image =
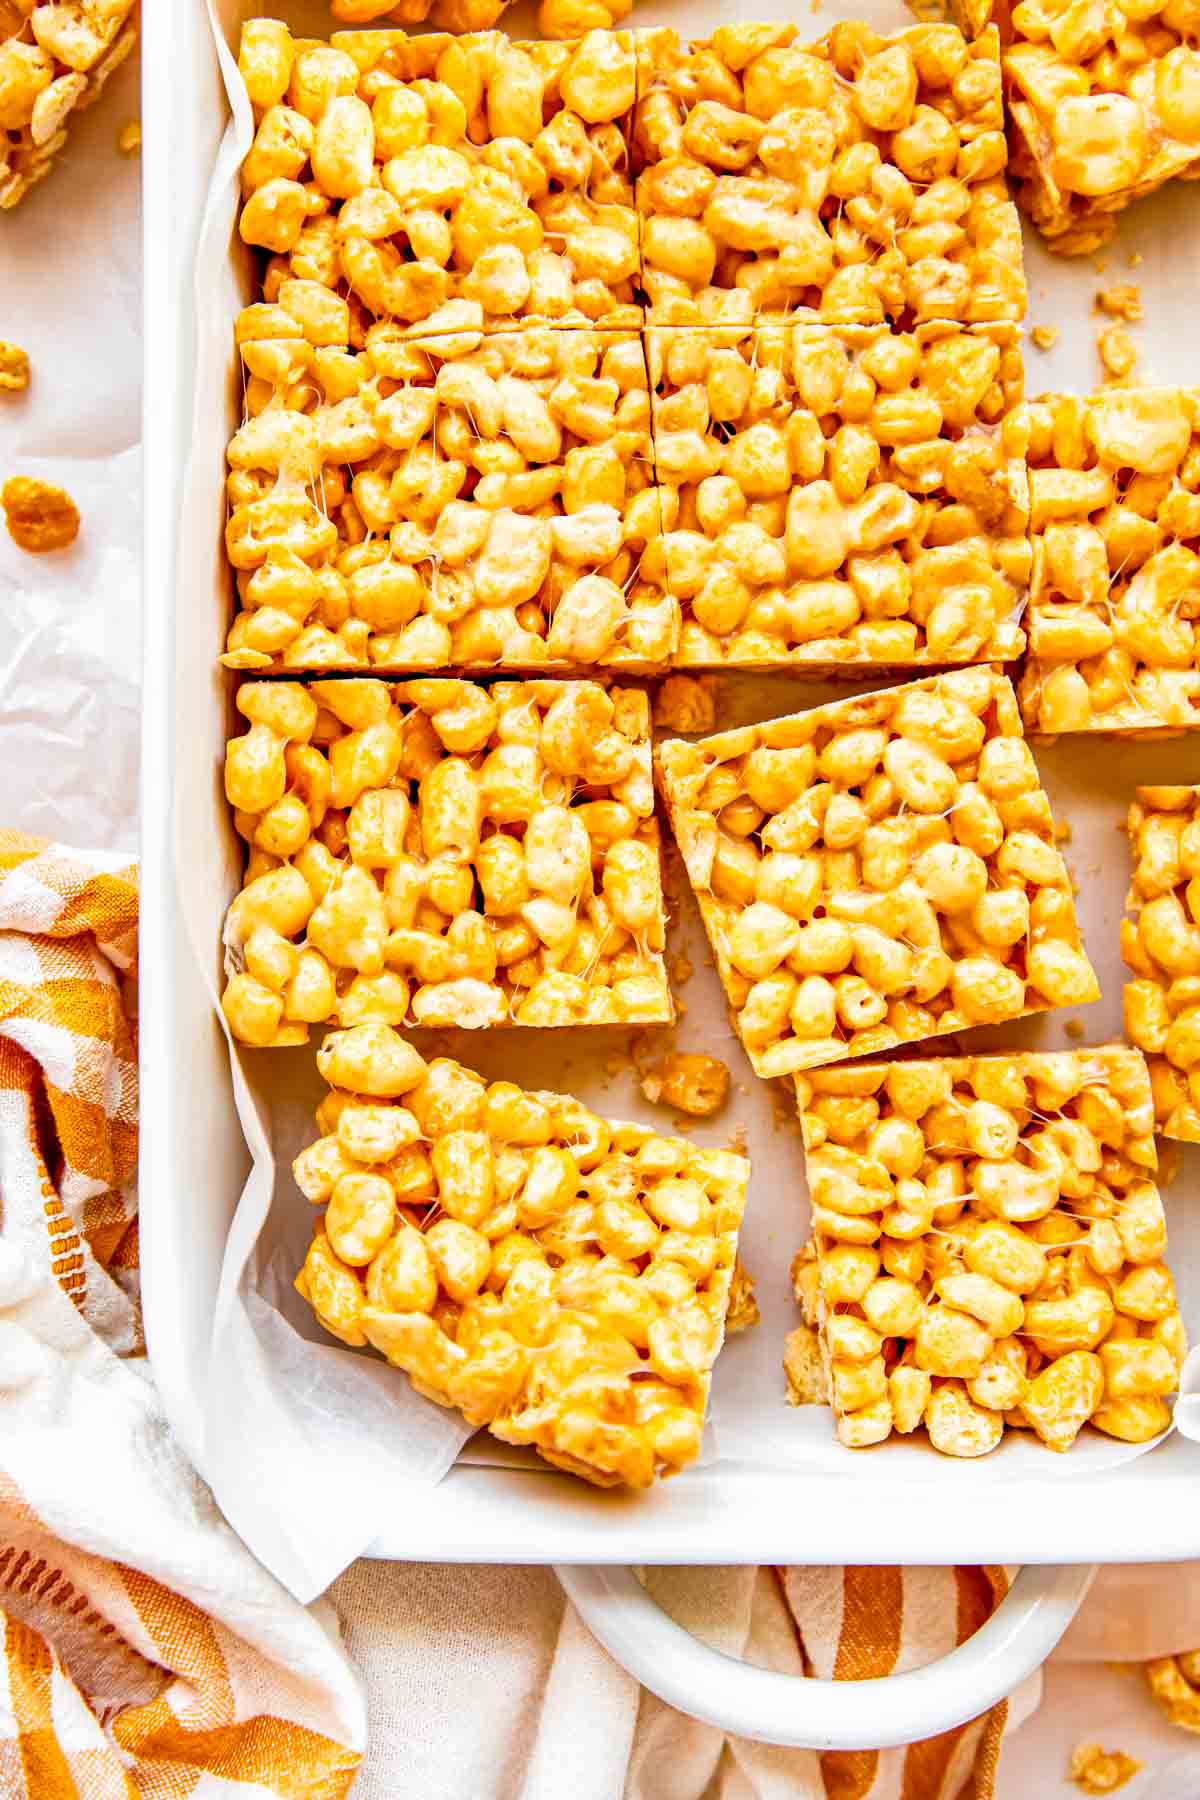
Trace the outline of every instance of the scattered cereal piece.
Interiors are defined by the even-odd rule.
[[[20,548],[30,553],[44,553],[65,548],[75,540],[80,528],[80,515],[74,502],[64,489],[36,478],[16,476],[8,479],[0,491],[0,503],[4,508],[9,535]]]
[[[1073,1041],[1081,1041],[1087,1031],[1084,1022],[1077,1018],[1071,1017],[1064,1022],[1064,1030],[1067,1037]]]
[[[1153,1696],[1172,1724],[1189,1732],[1200,1733],[1200,1652],[1196,1650],[1149,1660],[1144,1667]]]
[[[1057,341],[1060,334],[1057,327],[1045,325],[1034,325],[1030,331],[1030,337],[1036,348],[1042,351],[1049,351]]]
[[[697,1117],[707,1117],[719,1110],[726,1102],[729,1086],[729,1070],[721,1061],[706,1054],[672,1052],[643,1076],[640,1089],[650,1103],[667,1105]]]
[[[787,1384],[787,1403],[793,1406],[828,1404],[829,1396],[828,1376],[822,1359],[818,1333],[813,1327],[801,1323],[786,1336],[783,1363]]]
[[[504,1023],[533,1025],[666,1023],[673,1017],[663,953],[665,926],[649,743],[649,702],[641,691],[581,682],[472,683],[440,678],[397,684],[365,678],[347,681],[243,683],[235,700],[249,727],[227,745],[224,786],[248,852],[243,888],[229,909],[225,934],[231,973],[222,1004],[238,1041],[261,1047],[305,1042],[310,1024],[372,1021],[473,1029]]]
[[[944,1455],[975,1458],[996,1450],[1006,1429],[1029,1428],[1051,1451],[1066,1452],[1086,1423],[1126,1443],[1146,1443],[1167,1429],[1188,1341],[1165,1257],[1168,1234],[1156,1174],[1153,1102],[1145,1062],[1138,1050],[1114,1044],[1088,1050],[854,1065],[796,1076],[814,1234],[792,1271],[804,1321],[819,1327],[830,1369],[837,1437],[854,1450],[925,1426],[932,1446]],[[1075,1287],[1071,1277],[1085,1266],[1088,1279]],[[954,1219],[935,1223],[947,1201]]]
[[[673,985],[681,986],[687,983],[694,974],[694,965],[688,956],[684,953],[680,953],[673,960],[669,968],[670,977]]]
[[[1106,1795],[1118,1791],[1142,1769],[1144,1763],[1120,1751],[1104,1751],[1099,1743],[1084,1743],[1077,1746],[1072,1753],[1068,1770],[1069,1778],[1086,1794],[1094,1796]]]
[[[760,1313],[754,1292],[754,1281],[739,1256],[735,1260],[731,1281],[729,1302],[726,1317],[726,1337],[754,1328],[760,1321]]]
[[[1119,318],[1131,323],[1140,322],[1144,317],[1144,309],[1140,290],[1136,285],[1124,283],[1099,290],[1096,295],[1096,304],[1099,310],[1115,318]]]
[[[1132,251],[1129,256],[1128,261],[1129,268],[1134,269],[1140,267],[1144,260],[1143,254],[1137,251]]]
[[[384,1024],[365,1024],[327,1035],[316,1057],[330,1090],[316,1113],[319,1135],[292,1165],[299,1190],[324,1212],[295,1285],[327,1330],[351,1346],[371,1345],[410,1376],[418,1390],[508,1443],[532,1445],[554,1465],[601,1485],[642,1486],[691,1462],[698,1454],[713,1365],[721,1347],[749,1168],[745,1158],[597,1116],[573,1097],[491,1082],[447,1057],[426,1063],[409,1042]]]
[[[1137,361],[1137,348],[1123,324],[1115,323],[1100,332],[1097,343],[1100,359],[1106,375],[1120,381],[1130,374]]]
[[[118,150],[123,156],[132,157],[140,154],[142,143],[142,128],[139,120],[134,119],[126,122],[119,131],[117,141]]]
[[[17,345],[0,339],[0,390],[20,391],[25,389],[29,386],[30,370],[28,354]]]
[[[983,665],[692,741],[668,739],[656,751],[658,779],[739,1035],[757,1072],[767,1078],[883,1051],[904,1043],[1098,998],[1098,986],[1081,944],[1066,869],[1053,837],[1053,816],[1006,677]]]
[[[1159,1130],[1166,1136],[1200,1144],[1200,993],[1196,978],[1200,961],[1200,787],[1172,787],[1140,787],[1127,815],[1127,829],[1134,858],[1133,877],[1126,904],[1133,916],[1122,920],[1120,931],[1122,955],[1134,977],[1124,988],[1125,1033],[1147,1056]]]
[[[716,725],[716,695],[714,679],[710,676],[695,677],[682,674],[668,676],[658,689],[653,702],[653,723],[662,729],[685,735],[713,731]]]

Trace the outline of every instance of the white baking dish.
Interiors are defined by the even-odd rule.
[[[167,1411],[189,1454],[227,1500],[204,1420],[216,1297],[227,1236],[249,1163],[214,1007],[222,910],[236,884],[238,858],[220,792],[219,769],[229,717],[228,679],[214,664],[226,620],[218,498],[209,537],[190,543],[180,570],[179,510],[190,455],[218,488],[234,393],[208,392],[197,407],[193,271],[205,202],[230,113],[203,0],[150,9],[145,22],[146,572],[142,980],[142,1245],[148,1338]],[[1028,1446],[977,1465],[956,1465],[910,1445],[855,1456],[830,1447],[826,1422],[782,1405],[781,1336],[794,1320],[786,1267],[807,1228],[798,1137],[781,1125],[730,1037],[711,971],[702,968],[684,996],[692,1009],[682,1042],[727,1045],[755,1170],[744,1244],[763,1308],[763,1325],[725,1351],[715,1381],[758,1435],[724,1437],[724,1454],[646,1496],[604,1494],[536,1465],[459,1465],[437,1486],[415,1484],[391,1496],[390,1525],[371,1547],[379,1557],[572,1564],[812,1562],[1084,1564],[1200,1556],[1200,1446],[1177,1433],[1137,1460],[1072,1477],[1070,1463]],[[693,1661],[633,1584],[574,1573],[567,1583],[604,1640],[651,1685],[733,1730],[807,1744],[861,1743],[866,1717],[874,1744],[924,1734],[978,1711],[1048,1652],[1083,1594],[1087,1571],[1029,1570],[999,1620],[929,1679],[842,1718],[826,1695],[817,1709],[746,1690],[695,1646]],[[1187,739],[1155,745],[1070,741],[1038,753],[1056,806],[1072,820],[1085,932],[1106,996],[1081,1016],[1089,1042],[1119,1032],[1121,981],[1116,929],[1128,867],[1117,825],[1136,781],[1200,778],[1200,744]],[[1141,276],[1160,346],[1170,342],[1170,299],[1189,290],[1178,233],[1166,252],[1179,192],[1138,210],[1129,240],[1147,253]],[[1200,1155],[1193,1153],[1167,1198],[1172,1250],[1191,1338],[1200,1339],[1200,1232],[1191,1220]],[[510,1032],[486,1044],[459,1037],[455,1054],[550,1086],[545,1040]],[[1095,272],[1058,264],[1052,305],[1044,259],[1031,258],[1034,320],[1078,321]],[[631,1110],[617,1088],[605,1095],[594,1033],[558,1078],[610,1113]],[[1089,379],[1089,346],[1075,337],[1028,379],[1035,392],[1043,370],[1076,387]],[[1048,1047],[1071,1042],[1055,1015],[991,1039]],[[799,684],[757,683],[759,715],[795,707]],[[690,27],[713,22],[696,1],[644,16]],[[283,1183],[275,1205],[301,1218],[306,1207]],[[1155,373],[1196,381],[1161,350]],[[268,1494],[286,1475],[266,1464],[253,1474]],[[239,300],[230,262],[229,318]],[[1187,258],[1194,282],[1200,248]]]

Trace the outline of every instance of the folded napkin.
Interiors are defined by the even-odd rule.
[[[206,1490],[175,1446],[140,1353],[135,1194],[137,1095],[131,985],[136,943],[137,876],[129,862],[0,832],[0,1792],[6,1800],[106,1800],[251,1793],[333,1800],[350,1789],[366,1735],[363,1699],[327,1606],[303,1609],[257,1564],[222,1520]]]

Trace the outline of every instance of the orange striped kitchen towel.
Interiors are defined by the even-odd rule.
[[[137,913],[137,870],[126,858],[76,851],[0,831],[0,1794],[7,1800],[156,1800],[251,1793],[333,1800],[349,1791],[366,1736],[363,1699],[328,1608],[303,1609],[256,1563],[229,1528],[174,1442],[141,1359],[136,1286],[136,1062],[133,999]]]

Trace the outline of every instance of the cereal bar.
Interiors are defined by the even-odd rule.
[[[663,535],[660,496],[654,481],[645,359],[638,333],[538,328],[485,336],[478,331],[411,338],[391,321],[372,324],[359,351],[351,350],[348,302],[314,281],[287,280],[274,301],[244,308],[236,328],[245,370],[246,420],[229,445],[227,552],[235,570],[241,610],[233,620],[224,661],[236,668],[284,671],[370,668],[398,673],[451,667],[482,671],[606,665],[645,670],[664,666],[678,641],[679,603],[647,575],[645,549]]]
[[[639,245],[623,120],[636,95],[632,37],[595,30],[576,44],[518,43],[495,31],[457,37],[384,30],[335,32],[330,43],[294,39],[279,21],[256,19],[245,24],[239,62],[255,110],[256,138],[243,166],[242,239],[266,253],[264,296],[273,301],[280,281],[313,279],[350,296],[360,330],[375,316],[420,329],[481,328],[520,321],[639,326],[642,311],[634,296]]]
[[[385,1025],[361,1024],[327,1037],[317,1057],[331,1092],[317,1113],[321,1137],[295,1160],[296,1181],[309,1200],[326,1208],[296,1285],[326,1329],[351,1346],[371,1345],[409,1375],[416,1390],[508,1443],[533,1445],[548,1462],[600,1485],[643,1486],[686,1465],[698,1455],[713,1363],[721,1347],[749,1169],[744,1157],[599,1118],[574,1098],[485,1080],[447,1058],[425,1064],[409,1043]]]
[[[652,327],[647,333],[656,467],[667,534],[647,549],[641,572],[661,582],[683,610],[676,666],[927,665],[1016,658],[1026,642],[1017,620],[1025,602],[1031,562],[1020,342],[1012,326],[925,325],[912,332],[792,323],[760,327]]]
[[[1085,1423],[1129,1443],[1145,1442],[1166,1429],[1187,1344],[1165,1255],[1166,1225],[1156,1181],[1153,1106],[1145,1064],[1138,1051],[1112,1045],[1086,1051],[872,1064],[796,1077],[813,1214],[813,1241],[797,1268],[797,1290],[810,1323],[819,1325],[839,1440],[854,1449],[924,1426],[935,1449],[951,1456],[976,1457],[996,1449],[1006,1428],[1028,1427],[1053,1450],[1067,1450]]]
[[[1200,176],[1200,56],[1196,49],[1197,16],[1187,0],[1126,6],[1076,0],[952,0],[954,12],[967,32],[1000,27],[1012,146],[1010,172],[1019,204],[1029,213],[1051,249],[1066,255],[1091,253],[1112,239],[1118,211],[1173,178]]]
[[[1140,787],[1126,821],[1135,863],[1127,904],[1135,916],[1121,921],[1122,954],[1134,977],[1124,988],[1125,1033],[1147,1056],[1159,1130],[1167,1136],[1200,1143],[1200,786]]]
[[[2,0],[0,7],[0,210],[14,208],[36,182],[45,177],[66,141],[68,116],[93,104],[107,80],[133,49],[137,36],[138,0],[31,0]]]
[[[1003,184],[1006,157],[997,34],[993,29],[970,45],[953,25],[920,25],[883,38],[862,22],[844,22],[814,43],[798,43],[795,24],[741,23],[719,27],[707,41],[682,44],[669,29],[638,34],[638,93],[631,152],[642,233],[643,286],[655,320],[679,323],[742,321],[799,312],[832,324],[1019,321],[1025,308],[1019,219]]]
[[[1028,620],[1030,655],[1019,687],[1026,727],[1044,733],[1092,731],[1150,732],[1200,725],[1200,563],[1195,546],[1200,537],[1200,388],[1103,389],[1087,398],[1052,395],[1030,404],[1029,464],[1033,566]]]
[[[659,777],[667,809],[742,1043],[759,1074],[776,1077],[973,1026],[1097,998],[1100,990],[1081,943],[1069,877],[1056,843],[1050,806],[1022,731],[1012,686],[998,671],[982,665],[699,740],[665,742],[657,752]]]
[[[591,683],[499,683],[489,688],[444,678],[392,685],[365,679],[244,683],[236,702],[250,729],[229,742],[224,781],[238,831],[250,846],[243,887],[228,911],[225,936],[230,976],[222,1004],[235,1038],[257,1047],[303,1043],[312,1024],[376,1022],[476,1028],[505,1023],[545,1026],[670,1021],[672,1008],[663,959],[664,919],[659,840],[653,808],[647,696]]]

